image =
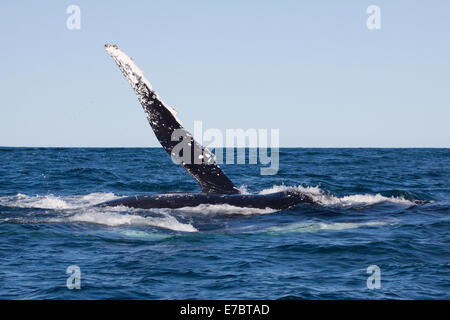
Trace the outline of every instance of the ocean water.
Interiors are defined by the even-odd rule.
[[[220,206],[200,206],[196,208],[145,210],[124,208],[92,208],[93,204],[127,195],[181,191],[200,192],[198,184],[180,167],[176,166],[161,148],[0,148],[0,299],[409,299],[450,299],[450,149],[319,149],[289,148],[280,150],[280,170],[276,176],[260,176],[258,165],[221,165],[230,179],[246,193],[267,193],[289,188],[308,193],[315,199],[316,204],[302,204],[280,211]],[[67,289],[67,268],[74,265],[80,267],[80,289]],[[367,268],[373,265],[379,266],[380,288],[369,289]]]

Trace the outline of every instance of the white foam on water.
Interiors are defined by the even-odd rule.
[[[120,197],[118,196],[117,196],[112,193],[91,193],[81,197],[81,200],[86,201],[89,205],[93,205],[98,203],[101,202],[109,201]]]
[[[326,206],[347,207],[363,205],[372,205],[385,202],[388,202],[396,204],[410,206],[415,205],[415,203],[402,197],[387,197],[380,194],[359,194],[340,197],[324,192],[319,186],[312,187],[275,185],[271,188],[265,189],[259,192],[259,194],[268,194],[283,191],[292,191],[306,194],[312,198],[316,204]]]
[[[190,232],[194,232],[198,231],[196,228],[189,224],[180,223],[174,216],[167,215],[163,217],[146,217],[135,214],[126,214],[118,212],[104,212],[94,209],[90,209],[67,217],[61,218],[55,218],[48,220],[51,222],[78,222],[91,223],[109,226],[111,227],[126,226],[153,226],[177,231]]]
[[[112,193],[92,193],[87,195],[71,196],[55,196],[51,194],[47,195],[42,195],[30,196],[18,193],[16,196],[10,196],[0,197],[0,205],[3,205],[11,207],[44,209],[72,209],[89,206],[102,202],[111,200],[119,198]]]
[[[201,214],[228,214],[233,215],[231,214],[248,215],[256,215],[273,213],[279,211],[279,210],[268,208],[263,209],[246,207],[239,207],[231,205],[225,204],[203,204],[193,207],[185,207],[177,209],[173,209],[176,211],[180,211]]]
[[[23,200],[18,203],[19,208],[20,207],[39,208],[50,209],[67,209],[72,207],[69,203],[59,198],[52,195],[47,195],[49,196],[37,196],[34,198],[28,198],[22,199]]]
[[[151,226],[163,228],[176,231],[193,232],[198,230],[190,224],[181,223],[166,210],[155,210],[163,217],[145,217],[137,214],[136,210],[122,206],[102,208],[92,206],[99,203],[115,199],[120,197],[110,193],[93,193],[85,195],[69,196],[40,195],[30,196],[18,193],[16,196],[10,196],[0,197],[0,205],[11,207],[44,209],[60,211],[58,217],[46,219],[41,219],[29,218],[19,220],[23,223],[31,222],[35,223],[40,222],[62,223],[71,222],[77,223],[81,222],[98,224],[112,227],[121,226]]]
[[[242,185],[237,189],[241,192],[239,193],[245,194],[249,194],[250,192],[249,193],[248,188],[246,185]]]
[[[306,222],[289,224],[285,226],[270,227],[264,230],[266,232],[278,234],[289,233],[301,233],[316,232],[324,230],[343,230],[359,228],[364,227],[373,227],[391,225],[397,223],[393,221],[370,221],[368,222],[337,222],[333,223],[315,222]]]
[[[153,232],[148,232],[137,230],[124,230],[120,232],[120,234],[126,237],[133,238],[147,239],[154,240],[161,240],[169,238],[171,236],[166,234]]]
[[[12,207],[57,210],[60,215],[47,221],[52,222],[78,222],[92,223],[114,227],[119,226],[153,226],[177,231],[192,232],[198,231],[192,224],[179,222],[176,218],[176,213],[184,212],[208,215],[218,214],[233,215],[257,215],[274,213],[280,210],[267,208],[263,209],[233,206],[226,204],[215,205],[205,204],[194,207],[185,207],[177,209],[153,209],[149,211],[161,216],[153,217],[140,215],[138,210],[127,208],[122,206],[102,208],[91,207],[95,204],[115,199],[120,197],[111,193],[93,193],[85,195],[69,196],[42,195],[30,196],[19,193],[15,196],[8,196],[0,197],[0,205]],[[312,187],[275,185],[271,188],[262,190],[258,194],[268,194],[283,191],[292,191],[299,192],[309,195],[317,204],[325,206],[347,207],[371,205],[384,202],[410,206],[416,203],[401,197],[386,197],[379,194],[372,195],[368,194],[359,194],[340,197],[325,192],[318,186]],[[372,224],[368,222],[363,224],[345,223],[323,224],[319,223],[295,225],[289,228],[304,230],[320,230],[327,229],[336,230],[359,227]],[[240,190],[247,194],[246,186],[241,186]],[[372,225],[378,225],[378,221]]]
[[[12,207],[25,208],[31,208],[54,209],[66,209],[70,207],[68,203],[60,198],[52,195],[40,196],[39,195],[33,196],[28,196],[20,193],[15,196],[8,196],[0,197],[0,205]]]

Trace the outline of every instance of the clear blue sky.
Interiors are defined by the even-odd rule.
[[[103,48],[104,43],[115,43],[134,58],[156,90],[168,104],[176,108],[186,127],[192,131],[194,120],[203,120],[203,128],[279,128],[281,146],[323,147],[450,147],[450,1],[374,0],[332,1],[71,1],[2,1],[0,5],[1,72],[0,119],[0,146],[159,146],[157,141],[131,88]],[[371,3],[381,7],[381,30],[368,30],[366,26],[366,9]],[[81,30],[68,30],[66,9],[71,3],[81,7]]]

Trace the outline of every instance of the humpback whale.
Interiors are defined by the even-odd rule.
[[[228,178],[215,161],[214,156],[208,149],[196,142],[191,134],[183,127],[182,122],[178,119],[176,110],[164,103],[132,59],[116,45],[107,45],[105,49],[115,62],[132,87],[145,112],[148,121],[158,140],[166,152],[194,177],[201,187],[201,193],[184,193],[146,194],[122,198],[101,203],[96,206],[123,206],[148,209],[153,208],[171,208],[192,207],[204,204],[226,204],[241,207],[283,209],[290,207],[302,202],[313,203],[312,199],[307,195],[297,192],[288,190],[269,194],[242,194],[232,181]],[[190,149],[189,154],[185,153],[182,161],[180,157],[186,150],[176,151],[180,141],[187,141]]]

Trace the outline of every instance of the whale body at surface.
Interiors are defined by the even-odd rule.
[[[269,208],[274,209],[284,209],[295,205],[301,202],[312,203],[312,199],[307,195],[292,191],[284,191],[280,192],[265,194],[224,194],[202,193],[181,193],[149,194],[133,196],[117,199],[102,203],[96,206],[122,206],[147,209],[156,208],[169,208],[173,209],[187,207],[195,207],[201,205],[220,205],[225,204],[238,207],[243,207],[263,209]]]

